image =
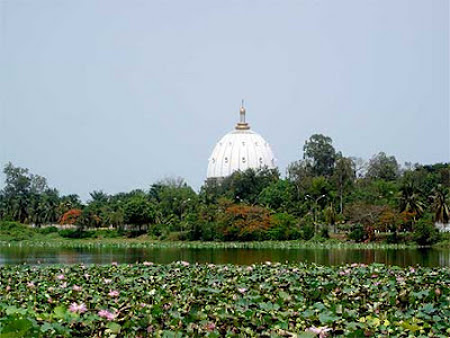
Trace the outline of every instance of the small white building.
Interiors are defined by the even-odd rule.
[[[450,223],[444,223],[437,222],[436,221],[435,226],[440,232],[450,232]]]
[[[246,111],[242,104],[240,111],[240,121],[236,124],[235,129],[221,138],[214,148],[208,162],[207,175],[207,179],[214,179],[219,180],[231,175],[234,171],[244,171],[249,168],[256,169],[265,168],[272,169],[276,168],[276,160],[269,144],[261,135],[251,130],[249,125],[246,121]]]

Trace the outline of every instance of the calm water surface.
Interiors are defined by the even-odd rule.
[[[231,264],[248,265],[267,261],[278,262],[306,262],[324,265],[338,265],[355,262],[368,264],[376,262],[390,265],[407,266],[415,265],[428,266],[450,266],[450,249],[316,249],[196,249],[174,248],[154,249],[132,248],[52,248],[14,247],[0,246],[0,265],[29,264],[108,264],[114,261],[120,263],[132,263],[146,261],[163,264],[181,260],[197,263]]]

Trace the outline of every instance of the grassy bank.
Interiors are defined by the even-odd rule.
[[[289,336],[298,334],[312,337],[320,331],[333,335],[341,335],[353,337],[426,335],[436,337],[448,337],[450,333],[450,268],[398,268],[375,264],[368,266],[357,264],[331,268],[313,265],[298,264],[292,265],[269,264],[244,267],[229,265],[193,265],[183,262],[166,265],[156,265],[146,262],[138,265],[79,266],[42,266],[38,267],[20,266],[0,267],[0,335],[29,337],[130,335],[175,337],[182,336],[208,335],[212,337],[225,336]]]
[[[280,241],[238,242],[215,242],[158,240],[146,234],[138,234],[131,232],[123,233],[113,230],[104,230],[86,231],[79,233],[73,230],[59,230],[53,227],[39,229],[13,222],[2,222],[0,226],[0,245],[15,246],[46,247],[65,247],[69,248],[86,247],[115,247],[144,248],[221,248],[276,249],[326,248],[385,249],[394,249],[415,248],[419,247],[414,241],[393,244],[382,241],[365,243],[356,243],[345,239],[345,237],[327,238],[315,237],[310,240]],[[450,234],[446,234],[441,241],[434,245],[435,247],[450,248]]]

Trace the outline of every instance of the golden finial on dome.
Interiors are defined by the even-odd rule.
[[[250,129],[250,128],[247,122],[246,124],[245,118],[246,112],[244,105],[244,101],[242,98],[242,101],[240,111],[240,122],[238,123],[237,124],[235,128],[238,130],[246,130]]]
[[[244,99],[242,99],[241,108],[240,109],[240,113],[245,115],[246,109],[245,111],[244,104]]]

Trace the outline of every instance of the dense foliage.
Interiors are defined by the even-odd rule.
[[[338,267],[327,267],[301,264],[285,265],[269,263],[249,266],[217,265],[191,265],[185,261],[166,265],[154,265],[148,261],[131,265],[87,266],[24,266],[0,267],[0,335],[7,337],[20,336],[35,337],[72,336],[76,337],[123,336],[165,336],[169,337],[207,335],[212,337],[225,336],[290,336],[303,333],[305,337],[339,335],[354,337],[373,336],[401,336],[414,335],[444,337],[450,336],[450,268],[388,267],[380,264],[364,265],[355,264]]]
[[[5,186],[0,192],[0,220],[32,224],[38,227],[47,224],[60,224],[66,226],[76,226],[79,230],[66,230],[67,237],[87,237],[83,230],[110,228],[132,236],[146,233],[156,239],[234,241],[311,239],[339,233],[356,241],[372,241],[383,238],[392,243],[410,239],[422,244],[432,244],[440,238],[432,229],[434,223],[448,223],[450,219],[450,164],[418,165],[405,164],[402,168],[394,157],[381,152],[368,161],[344,156],[334,148],[331,138],[316,133],[304,144],[302,159],[290,164],[284,179],[277,170],[261,169],[238,172],[222,180],[209,180],[197,193],[181,179],[168,179],[155,183],[146,189],[110,195],[100,191],[91,192],[88,203],[82,203],[77,195],[61,196],[57,190],[48,186],[46,179],[9,163],[4,168],[6,179]]]

